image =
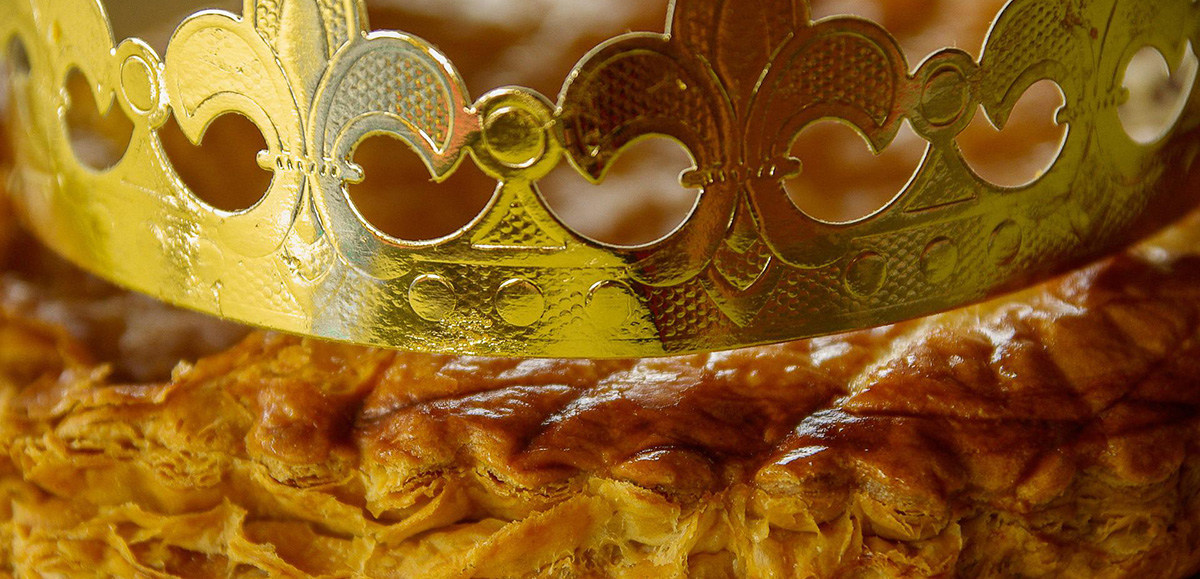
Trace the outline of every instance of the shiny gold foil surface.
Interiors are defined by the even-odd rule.
[[[1137,51],[1154,47],[1175,67],[1200,37],[1200,6],[1189,0],[1013,0],[998,16],[979,59],[952,47],[910,64],[892,35],[871,21],[843,16],[813,21],[805,0],[678,0],[671,5],[664,34],[630,33],[590,51],[565,81],[557,102],[526,88],[504,88],[472,99],[452,63],[429,42],[397,31],[369,31],[364,5],[354,0],[246,0],[241,15],[218,11],[197,12],[177,29],[164,56],[136,38],[116,42],[102,4],[96,0],[0,0],[0,41],[10,48],[16,164],[11,188],[27,223],[47,245],[95,274],[166,301],[260,327],[347,342],[418,351],[533,357],[631,357],[718,350],[876,326],[944,310],[1034,283],[1130,243],[1194,206],[1200,194],[1194,161],[1200,148],[1200,103],[1193,97],[1170,132],[1146,144],[1129,136],[1119,117],[1125,71]],[[575,232],[549,210],[536,184],[559,164],[569,163],[590,179],[600,181],[622,148],[654,134],[681,142],[696,163],[681,181],[701,193],[689,218],[665,239],[639,248],[602,244]],[[452,235],[423,243],[396,239],[369,224],[352,203],[347,187],[364,176],[351,160],[358,143],[381,133],[403,140],[441,181],[463,163],[474,163],[498,183],[492,201],[476,219]],[[810,217],[790,201],[783,183],[805,169],[788,151],[805,127],[831,118],[852,126],[878,151],[888,147],[905,121],[929,144],[912,182],[881,211],[849,223],[829,223]],[[200,142],[211,121],[234,112],[253,120],[268,145],[257,161],[274,175],[263,200],[243,212],[215,209],[190,192],[166,156],[158,133],[171,116],[191,141]],[[1056,118],[1068,131],[1056,160],[1038,179],[1020,188],[997,187],[970,170],[955,139],[981,113],[1001,129],[1026,89],[1045,79],[1057,84],[1066,99]],[[100,172],[77,160],[65,130],[66,76],[81,71],[101,111],[118,106],[134,122],[133,138],[119,163]]]

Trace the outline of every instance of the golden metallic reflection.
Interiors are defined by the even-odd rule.
[[[472,92],[446,52],[419,37],[393,32],[362,33],[361,4],[337,0],[246,1],[253,19],[211,10],[184,21],[163,56],[139,40],[115,40],[97,0],[0,0],[0,38],[21,35],[33,64],[28,91],[17,91],[17,206],[41,240],[71,260],[131,288],[225,318],[298,334],[411,350],[515,356],[628,357],[719,350],[885,324],[967,304],[1035,282],[1118,248],[1200,201],[1194,135],[1183,131],[1147,148],[1128,139],[1118,115],[1126,56],[1136,47],[1178,45],[1195,33],[1200,6],[1189,0],[1119,0],[1108,11],[1037,0],[1013,0],[1002,8],[982,50],[929,50],[863,18],[812,18],[805,0],[671,2],[664,33],[623,34],[604,42],[557,78],[531,77],[527,87]],[[657,191],[682,191],[651,245],[633,248],[597,244],[569,218],[557,219],[545,202],[559,194],[548,174],[566,162],[594,179],[640,174],[619,164],[641,160],[656,177],[635,180]],[[236,162],[256,162],[273,170],[270,185],[216,181],[249,197],[209,202],[236,208],[263,197],[246,212],[214,211],[195,201],[157,146],[156,135],[170,135],[172,116],[190,137],[232,112],[251,119],[263,142],[246,138]],[[112,138],[121,161],[111,172],[93,172],[73,153],[59,115],[71,110],[67,125],[88,120],[83,103],[128,113],[133,139]],[[60,97],[64,70],[84,71],[91,99]],[[798,205],[826,221],[810,219],[791,201],[784,183],[798,173],[808,194]],[[920,20],[911,12],[884,12],[877,19],[906,33]],[[638,154],[638,143],[665,142],[682,154],[677,168],[661,152]],[[880,165],[862,139],[885,155],[926,154],[914,176],[915,156]],[[602,215],[610,208],[572,193],[580,215]],[[511,31],[548,42],[530,49],[585,52],[527,32]],[[855,127],[826,137],[818,131],[831,120]],[[486,29],[486,15],[476,14],[463,30]],[[927,5],[941,22],[955,17],[935,2]],[[1187,107],[1181,126],[1195,127],[1197,107]],[[1014,174],[1030,186],[1010,190],[1003,179]],[[1038,146],[1023,177],[1017,159]],[[1004,162],[993,175],[979,151]],[[88,130],[107,139],[115,133],[98,125]],[[197,152],[171,153],[177,166]],[[424,190],[430,174],[447,182]],[[887,187],[863,194],[867,180]],[[520,60],[520,50],[494,56]],[[1055,108],[1070,103],[1056,125]]]

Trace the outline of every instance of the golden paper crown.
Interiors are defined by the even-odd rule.
[[[576,357],[649,356],[761,344],[889,323],[958,306],[1026,285],[1116,249],[1191,207],[1200,195],[1196,171],[1198,104],[1193,98],[1168,136],[1146,145],[1129,137],[1118,117],[1124,72],[1135,52],[1152,46],[1176,64],[1200,37],[1200,5],[1190,0],[1014,0],[999,14],[979,61],[957,48],[939,51],[912,70],[893,36],[871,21],[843,16],[813,22],[805,0],[679,0],[671,5],[666,34],[627,34],[602,44],[576,65],[555,104],[530,89],[504,88],[472,101],[452,63],[430,43],[403,33],[368,31],[362,0],[246,0],[242,16],[213,10],[193,15],[177,29],[163,59],[142,40],[115,42],[103,7],[97,0],[0,0],[0,38],[21,45],[26,62],[14,71],[15,197],[30,226],[45,243],[78,264],[110,280],[167,301],[261,327],[343,341],[411,350],[493,355]],[[640,248],[609,247],[578,234],[549,211],[535,184],[564,159],[597,181],[621,149],[650,134],[682,142],[698,165],[682,179],[702,192],[689,219],[662,241]],[[418,243],[393,238],[367,223],[351,201],[346,186],[363,176],[350,159],[360,141],[380,133],[406,141],[439,180],[470,161],[499,182],[492,201],[476,220],[447,238]],[[834,118],[855,127],[878,151],[888,146],[905,119],[929,145],[914,179],[888,207],[854,223],[832,224],[811,218],[791,203],[782,183],[802,167],[788,152],[805,126]],[[258,162],[275,173],[263,201],[242,212],[219,211],[191,193],[172,168],[157,133],[171,115],[194,143],[217,116],[233,112],[250,118],[267,140]],[[1030,85],[1048,78],[1066,97],[1057,121],[1069,127],[1059,158],[1037,181],[1015,190],[988,183],[966,165],[955,140],[981,108],[999,128]],[[114,101],[135,123],[131,144],[116,166],[99,173],[78,162],[64,130],[64,77],[75,68],[87,78],[101,110]]]

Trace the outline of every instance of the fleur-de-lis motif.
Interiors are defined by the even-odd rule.
[[[465,113],[468,106],[462,82],[448,60],[422,41],[403,34],[387,32],[366,35],[365,10],[360,0],[246,0],[242,17],[220,12],[206,13],[187,20],[176,33],[167,56],[166,81],[183,133],[196,142],[216,116],[233,112],[249,117],[262,131],[268,146],[259,163],[277,174],[262,202],[244,213],[226,216],[226,228],[247,255],[263,255],[279,250],[307,254],[287,261],[299,264],[314,255],[326,254],[330,244],[348,262],[386,277],[400,265],[396,259],[386,268],[378,268],[380,247],[367,242],[344,188],[345,181],[362,179],[359,170],[347,160],[355,147],[366,136],[386,132],[408,143],[425,161],[435,177],[444,177],[459,160],[465,140],[478,125],[473,116]],[[301,277],[315,279],[322,272],[312,272]]]
[[[677,282],[702,274],[711,296],[739,323],[748,323],[763,304],[760,296],[769,295],[778,277],[770,274],[779,258],[803,268],[824,266],[837,255],[820,245],[820,223],[804,217],[788,200],[782,181],[800,171],[800,163],[788,155],[793,141],[809,123],[833,116],[853,125],[880,150],[895,136],[907,104],[899,99],[911,83],[904,57],[893,39],[875,24],[847,17],[812,24],[807,3],[800,0],[774,0],[749,4],[720,0],[680,0],[672,5],[669,31],[662,35],[632,34],[606,44],[587,58],[563,93],[567,148],[576,163],[594,178],[600,178],[620,148],[652,132],[672,137],[686,145],[699,167],[685,178],[685,184],[705,189],[699,205],[684,229],[666,243],[647,251],[636,268],[648,284]],[[682,266],[677,263],[681,254],[688,258]]]
[[[360,169],[347,161],[356,146],[369,135],[388,134],[406,143],[423,160],[435,180],[446,177],[460,161],[466,145],[479,130],[479,119],[471,113],[465,86],[448,60],[423,41],[401,33],[381,32],[355,38],[335,54],[319,87],[310,129],[310,155],[326,166],[317,176],[321,192],[316,204],[325,222],[341,229],[332,232],[340,254],[354,266],[384,280],[408,271],[412,250],[380,240],[380,236],[362,236],[363,220],[356,215],[345,184],[363,178]]]
[[[262,201],[242,214],[224,216],[228,239],[248,255],[259,256],[276,252],[291,231],[306,188],[305,169],[297,160],[304,158],[305,144],[304,129],[314,76],[325,67],[310,67],[327,57],[320,52],[312,53],[304,49],[302,32],[294,27],[282,30],[260,18],[259,1],[245,0],[244,18],[225,12],[208,12],[187,19],[174,34],[167,52],[164,79],[179,127],[192,142],[199,142],[208,126],[221,114],[238,113],[251,120],[263,134],[267,149],[258,161],[276,174]],[[276,10],[296,12],[291,18],[311,17],[316,8],[314,3],[293,1],[283,3],[263,2]]]

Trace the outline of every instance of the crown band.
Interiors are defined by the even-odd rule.
[[[1136,51],[1152,46],[1176,64],[1200,36],[1200,6],[1188,0],[1014,0],[999,14],[979,60],[956,48],[939,51],[912,70],[892,35],[867,20],[839,17],[812,22],[805,0],[672,2],[666,34],[627,34],[598,46],[575,67],[556,104],[526,88],[499,89],[472,101],[450,60],[422,39],[391,31],[366,34],[365,10],[358,0],[246,0],[242,16],[216,11],[199,12],[177,28],[163,59],[141,40],[115,41],[98,0],[0,0],[0,40],[14,39],[27,53],[28,69],[14,71],[16,163],[13,194],[30,227],[47,245],[95,274],[167,301],[257,326],[328,339],[411,350],[491,355],[578,357],[652,356],[768,343],[890,323],[963,305],[1033,283],[1132,242],[1197,203],[1198,103],[1194,93],[1170,134],[1148,145],[1129,138],[1118,117],[1124,71]],[[682,181],[702,191],[691,217],[668,237],[647,247],[627,248],[598,244],[572,231],[547,208],[535,184],[564,159],[596,181],[622,148],[650,134],[682,142],[698,165]],[[788,151],[803,128],[831,117],[855,127],[879,151],[890,143],[905,119],[928,144],[926,156],[905,191],[883,210],[850,224],[829,224],[810,218],[789,201],[782,182],[802,169]],[[476,220],[449,237],[421,244],[394,239],[365,222],[345,189],[363,175],[350,159],[359,142],[381,133],[406,141],[439,180],[469,161],[500,182],[491,203]],[[275,173],[264,200],[242,212],[219,211],[195,197],[175,174],[156,134],[171,114],[191,141],[198,143],[210,122],[228,112],[252,119],[268,145],[258,162]],[[1037,181],[1016,190],[992,185],[970,170],[954,141],[981,108],[1001,128],[1026,88],[1047,78],[1057,84],[1067,100],[1057,119],[1069,127],[1059,158]],[[86,77],[101,108],[113,101],[134,121],[133,139],[120,162],[100,173],[78,162],[65,134],[63,82],[74,68]]]

